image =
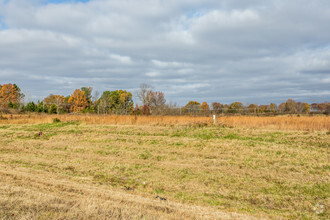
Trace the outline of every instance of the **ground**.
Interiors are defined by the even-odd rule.
[[[0,219],[63,219],[71,218],[88,219],[92,218],[153,219],[176,219],[180,218],[201,219],[247,219],[252,218],[329,219],[329,152],[330,134],[328,130],[311,131],[214,125],[200,123],[183,125],[138,125],[119,125],[89,124],[76,121],[29,124],[0,124]],[[157,195],[167,200],[161,200]]]

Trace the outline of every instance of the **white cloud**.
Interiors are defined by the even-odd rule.
[[[131,59],[131,57],[127,56],[123,56],[115,54],[111,54],[110,57],[111,58],[120,62],[124,64],[131,64],[133,63]]]

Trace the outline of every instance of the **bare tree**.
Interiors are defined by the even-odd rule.
[[[94,93],[94,95],[92,97],[92,102],[94,103],[98,100],[100,95],[99,91],[95,90]]]
[[[143,83],[140,85],[140,89],[137,93],[137,95],[139,99],[142,103],[144,105],[148,105],[148,94],[151,90],[152,92],[153,87],[150,85]]]
[[[161,113],[165,106],[166,100],[163,92],[158,91],[154,92],[155,91],[149,91],[147,94],[146,102],[147,102],[146,104],[154,113],[159,114]]]

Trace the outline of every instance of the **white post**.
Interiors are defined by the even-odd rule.
[[[216,115],[214,113],[213,118],[213,124],[216,124]]]

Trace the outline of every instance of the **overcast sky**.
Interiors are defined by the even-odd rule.
[[[313,102],[330,101],[330,0],[324,0],[91,0],[0,0],[0,84],[16,83],[26,95],[26,101],[42,99],[50,94],[71,95],[75,89],[90,85],[101,93],[107,90],[125,89],[135,94],[142,82],[153,85],[156,90],[164,92],[167,100],[183,105],[191,100],[212,102],[231,103],[238,100],[244,104],[251,103],[266,104],[272,102],[279,103],[293,97],[296,101]]]

